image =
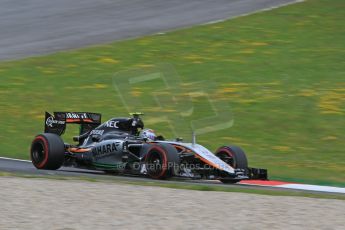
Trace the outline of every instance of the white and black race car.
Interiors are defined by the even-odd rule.
[[[214,153],[196,142],[194,137],[192,143],[186,143],[178,138],[172,141],[166,140],[161,136],[156,136],[152,130],[144,129],[144,124],[139,113],[134,113],[128,118],[113,118],[101,124],[101,114],[82,112],[56,112],[52,115],[46,112],[45,125],[45,132],[36,136],[32,142],[30,154],[33,165],[38,169],[56,170],[63,166],[67,166],[127,174],[141,175],[156,179],[163,179],[173,177],[183,177],[199,179],[215,179],[227,183],[233,183],[247,179],[267,179],[267,169],[249,168],[244,150],[236,146],[223,146],[217,149]],[[63,142],[60,136],[64,133],[67,123],[75,123],[80,125],[80,135],[72,139],[79,144],[71,145]]]

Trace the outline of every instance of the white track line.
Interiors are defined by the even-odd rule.
[[[180,30],[191,28],[197,26],[204,25],[208,25],[223,22],[227,20],[230,20],[242,17],[247,16],[258,13],[266,11],[269,11],[278,8],[294,4],[300,3],[306,1],[304,0],[297,0],[290,2],[281,4],[274,6],[253,11],[235,16],[225,18],[211,21],[194,25],[184,26],[177,28],[169,30],[161,31],[151,34],[152,35],[164,35],[164,34]],[[143,36],[139,36],[135,37],[122,40],[120,41],[129,40],[130,40],[142,37]]]
[[[293,189],[305,190],[312,191],[329,192],[336,193],[340,193],[345,194],[345,188],[329,186],[323,186],[304,184],[288,184],[284,185],[279,185],[274,187],[277,187]]]
[[[201,24],[202,25],[206,25],[213,24],[221,22],[232,19],[234,19],[247,16],[258,13],[262,12],[269,11],[286,6],[303,2],[306,0],[294,0],[296,1],[281,4],[274,6],[266,8],[261,9],[247,13],[246,13],[231,17],[217,20],[212,21]]]
[[[29,160],[25,160],[12,158],[2,157],[0,157],[0,159],[9,160],[15,161],[28,162],[32,162]]]
[[[239,184],[246,185],[260,186],[264,187],[281,188],[293,189],[309,191],[327,192],[332,193],[340,193],[345,194],[345,188],[343,187],[339,187],[322,185],[302,184],[287,182],[280,181],[276,181],[272,180],[267,182],[279,182],[279,184],[271,184],[265,183],[268,181],[256,181],[251,183],[250,179],[249,181],[244,180],[240,182],[239,183]]]

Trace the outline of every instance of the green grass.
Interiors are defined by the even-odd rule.
[[[343,0],[310,0],[305,2],[220,23],[176,31],[161,35],[156,35],[40,57],[0,63],[0,148],[3,156],[27,159],[30,143],[34,135],[42,131],[44,111],[83,111],[102,112],[104,120],[114,116],[126,116],[127,112],[112,84],[112,77],[117,76],[137,76],[150,73],[151,69],[162,63],[168,63],[174,67],[184,83],[199,82],[191,85],[185,84],[175,91],[185,97],[185,90],[202,87],[212,99],[230,107],[229,119],[233,118],[233,127],[198,136],[198,141],[213,150],[225,143],[237,144],[245,148],[251,166],[268,168],[271,178],[302,182],[345,186],[345,80],[345,37],[344,10],[345,4]],[[153,107],[151,90],[163,87],[158,81],[129,90],[129,94],[146,102],[145,107],[139,109],[147,114],[147,125],[163,133],[167,126],[166,122],[155,123],[154,117],[164,111],[171,117],[176,117],[179,111],[178,107],[171,105],[163,110]],[[194,114],[186,120],[211,116],[210,106],[204,97],[193,94]],[[190,135],[185,129],[186,123],[174,123],[176,130],[183,130],[178,134],[186,137]],[[137,71],[116,73],[133,68]]]

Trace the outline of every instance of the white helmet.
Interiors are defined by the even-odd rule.
[[[150,129],[146,129],[142,130],[139,136],[140,137],[144,139],[148,139],[150,141],[154,141],[156,138],[157,137],[155,133],[154,134],[154,130]]]

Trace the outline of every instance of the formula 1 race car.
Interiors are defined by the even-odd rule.
[[[250,179],[267,179],[267,169],[248,168],[246,155],[242,149],[236,146],[222,146],[213,153],[201,145],[195,143],[195,134],[192,143],[185,143],[179,138],[171,141],[165,140],[163,136],[156,136],[153,130],[144,129],[144,124],[139,113],[134,113],[128,118],[113,118],[101,124],[101,114],[82,112],[54,112],[53,116],[46,111],[45,122],[45,132],[36,136],[32,142],[30,154],[33,165],[38,169],[56,170],[63,166],[67,166],[133,175],[142,175],[157,179],[163,179],[171,177],[182,177],[198,179],[217,179],[225,183],[235,183],[241,180]],[[79,144],[71,145],[63,142],[61,136],[64,132],[68,123],[80,124],[80,134],[72,139]]]

